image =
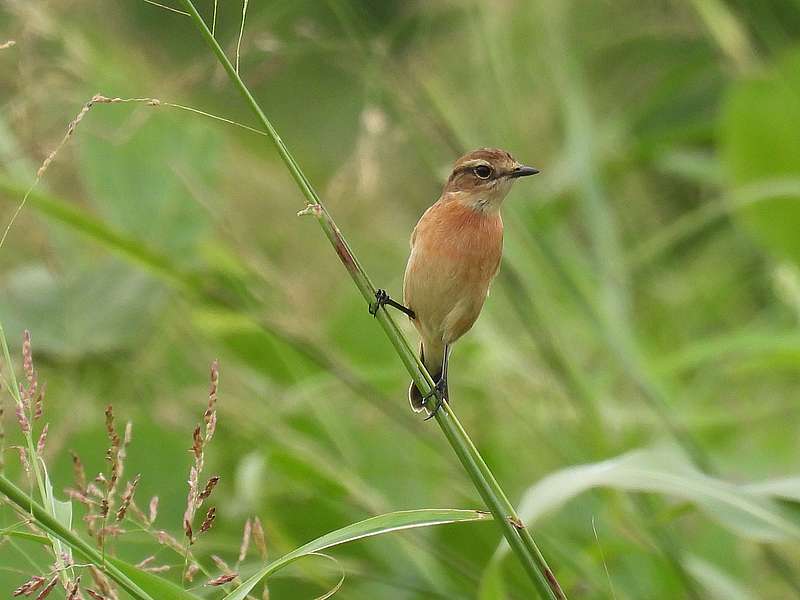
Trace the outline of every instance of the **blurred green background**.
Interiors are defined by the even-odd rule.
[[[240,71],[321,195],[375,283],[399,296],[411,228],[438,193],[454,158],[475,146],[501,146],[544,173],[515,187],[505,205],[506,249],[502,269],[481,319],[452,355],[451,392],[461,419],[514,503],[523,497],[536,537],[572,599],[800,598],[800,264],[800,3],[794,0],[400,2],[252,0],[241,45]],[[163,504],[157,525],[179,535],[192,429],[205,408],[208,364],[218,356],[221,368],[219,431],[207,454],[207,473],[220,473],[217,527],[196,546],[201,557],[216,553],[234,563],[244,518],[260,515],[274,557],[334,528],[385,511],[426,507],[481,508],[481,502],[433,422],[424,423],[406,408],[406,373],[313,220],[295,217],[304,202],[266,138],[174,108],[117,103],[97,106],[86,115],[16,220],[0,253],[0,318],[18,355],[23,328],[31,329],[40,377],[47,381],[48,463],[57,489],[71,485],[70,448],[79,452],[91,473],[104,467],[103,406],[113,402],[118,419],[135,423],[127,473],[143,472],[138,502],[158,493]],[[157,97],[251,124],[251,117],[188,18],[138,0],[4,0],[0,2],[0,43],[13,38],[17,45],[0,51],[0,225],[4,229],[43,160],[90,96]],[[490,564],[500,535],[488,522],[391,535],[334,551],[349,576],[338,597],[347,599],[530,598],[533,593],[512,559]],[[336,583],[338,571],[312,558],[269,580],[273,599],[312,599]],[[242,3],[220,0],[216,36],[233,57],[241,20]],[[33,567],[6,542],[0,545],[0,590],[12,590]],[[137,561],[159,549],[142,535],[128,534],[118,543],[120,554]],[[19,443],[16,423],[6,409],[7,445]],[[46,557],[18,542],[30,559],[44,568]],[[5,450],[9,472],[19,473],[15,454]],[[197,3],[210,19],[213,2]],[[593,468],[559,471],[611,459]],[[176,562],[162,549],[159,562]]]

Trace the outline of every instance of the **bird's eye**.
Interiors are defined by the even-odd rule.
[[[491,176],[492,170],[490,166],[484,165],[479,165],[472,170],[478,178],[483,179],[487,179]]]

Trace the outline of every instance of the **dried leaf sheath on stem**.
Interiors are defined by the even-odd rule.
[[[436,415],[436,421],[501,528],[506,539],[542,598],[560,600],[566,597],[529,531],[521,522],[513,507],[449,406],[445,405]],[[375,293],[374,287],[333,220],[324,208],[318,195],[276,131],[201,17],[191,0],[180,1],[198,27],[206,43],[214,53],[230,78],[264,128],[308,203],[308,207],[303,213],[314,215],[367,303],[371,303]],[[377,319],[416,384],[424,395],[432,391],[435,383],[405,339],[399,328],[385,310],[378,310]]]

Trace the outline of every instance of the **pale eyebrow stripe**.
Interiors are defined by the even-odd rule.
[[[491,164],[487,161],[482,159],[474,159],[470,161],[463,164],[460,168],[473,168],[479,166],[486,166],[490,168],[493,168]]]

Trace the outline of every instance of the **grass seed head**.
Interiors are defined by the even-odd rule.
[[[215,409],[217,400],[219,377],[219,367],[218,360],[214,360],[211,364],[210,369],[210,383],[208,399],[208,406],[204,416],[206,424],[210,415]]]
[[[199,494],[198,489],[198,469],[193,465],[190,469],[189,479],[187,481],[189,488],[186,507],[183,518],[184,524],[184,531],[189,523],[190,526],[198,506],[198,498]]]
[[[54,576],[49,582],[46,587],[43,588],[40,593],[36,596],[36,600],[43,600],[48,597],[57,584],[58,582],[58,576]]]
[[[252,530],[252,522],[249,517],[244,524],[242,541],[241,541],[239,553],[238,558],[238,562],[241,563],[246,557],[249,548]]]
[[[116,519],[118,523],[123,520],[128,509],[131,503],[137,486],[141,478],[141,474],[138,474],[134,479],[126,484],[126,488],[123,494],[119,508],[116,514]]]
[[[168,571],[171,567],[168,565],[163,565],[159,566],[150,564],[155,561],[155,555],[151,555],[139,562],[136,567],[145,571],[153,573],[159,573]]]
[[[25,330],[23,336],[22,355],[23,353],[23,370],[28,383],[28,386],[24,394],[25,402],[29,403],[33,399],[37,392],[38,384],[37,376],[34,367],[32,353],[31,338],[29,330]]]
[[[158,496],[153,496],[150,501],[149,505],[148,516],[148,521],[151,526],[156,519],[158,512],[159,498]]]
[[[23,402],[18,403],[16,407],[16,416],[21,430],[23,434],[27,435],[31,433],[31,429],[30,422],[27,416],[27,412],[25,404],[23,399]],[[23,385],[19,383],[19,389],[21,397],[24,399],[25,397]]]
[[[238,573],[228,573],[219,576],[215,578],[208,581],[206,585],[211,586],[219,586],[224,585],[232,581],[238,577]]]
[[[258,517],[254,517],[253,522],[252,531],[254,544],[256,547],[262,560],[266,561],[268,557],[268,553],[267,548],[264,530],[261,521]]]
[[[203,490],[199,496],[199,500],[202,501],[206,499],[210,496],[220,479],[220,476],[216,475],[210,478],[206,484]]]
[[[166,572],[170,570],[170,565],[159,565],[157,566],[149,567],[144,569],[144,571],[151,573],[162,573]]]
[[[211,529],[212,526],[216,517],[216,507],[210,507],[201,525],[200,533],[204,533]]]
[[[67,589],[68,591],[67,600],[76,600],[79,596],[80,576],[78,576],[76,580],[70,584],[69,583]]]
[[[95,501],[91,499],[79,490],[72,488],[66,488],[64,491],[67,496],[72,500],[76,501],[90,509],[98,504]]]
[[[106,431],[110,442],[111,442],[112,447],[119,448],[120,444],[120,439],[115,428],[115,422],[113,410],[113,406],[109,404],[104,411]]]
[[[201,434],[201,428],[198,424],[193,431],[193,441],[192,446],[190,450],[194,456],[197,461],[201,460],[203,455],[203,447],[204,439]]]
[[[85,469],[79,456],[74,451],[70,450],[70,454],[72,459],[74,482],[77,489],[84,493],[87,491],[87,482]]]
[[[232,573],[233,571],[229,566],[222,558],[215,554],[212,554],[210,558],[221,572],[226,573]]]
[[[31,468],[27,452],[25,448],[21,446],[11,446],[19,452],[20,462],[26,474],[26,476],[31,477]]]
[[[46,442],[49,428],[49,423],[45,424],[42,430],[37,442],[37,446],[36,450],[38,457],[42,457]]]
[[[216,408],[218,388],[219,378],[219,369],[218,360],[214,360],[211,365],[210,370],[210,383],[207,408],[204,413],[205,433],[205,442],[207,443],[212,439],[215,432],[217,418],[216,415]]]
[[[184,520],[184,533],[190,545],[194,543],[195,539],[194,540],[192,525],[189,520]]]
[[[200,566],[195,562],[191,562],[186,569],[184,575],[184,579],[189,582],[193,581],[194,577],[200,569]]]
[[[114,537],[118,537],[126,533],[126,530],[122,528],[117,525],[108,525],[102,528],[99,535],[99,539],[103,539],[109,536]]]
[[[106,497],[109,501],[113,496],[117,483],[122,471],[121,462],[121,456],[122,441],[116,430],[113,409],[112,405],[108,405],[105,410],[105,422],[107,434],[110,442],[110,446],[106,452],[106,459],[110,464],[108,480],[104,478],[106,485]],[[102,477],[101,473],[98,477]]]
[[[48,580],[44,577],[40,576],[34,576],[11,593],[13,597],[15,597],[24,595],[27,596],[39,589]]]
[[[165,545],[171,548],[180,554],[184,554],[184,548],[181,544],[177,539],[167,532],[163,530],[156,531],[156,538],[160,544]]]
[[[43,382],[39,389],[34,402],[34,419],[40,419],[43,414],[43,405],[47,386],[46,382]]]
[[[102,596],[111,600],[116,600],[118,596],[110,581],[104,573],[94,565],[89,566],[90,573],[95,584]]]
[[[87,494],[93,496],[99,500],[103,498],[103,494],[100,488],[94,483],[89,483],[86,488]],[[105,479],[103,477],[100,483],[104,483]]]

